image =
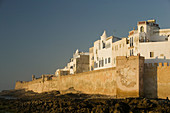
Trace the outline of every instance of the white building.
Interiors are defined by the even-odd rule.
[[[128,56],[132,55],[136,55],[140,53],[140,55],[145,57],[145,63],[154,63],[165,62],[169,62],[170,64],[170,29],[160,29],[159,25],[157,23],[156,25],[156,20],[150,20],[146,21],[142,21],[138,22],[137,26],[137,30],[135,30],[135,29],[129,32],[129,36],[128,37],[129,41],[128,48],[129,53]]]
[[[120,51],[116,51],[116,54],[115,53],[114,51],[113,53],[113,50],[115,46],[115,44],[117,44],[121,43],[123,48],[123,44],[122,44],[126,39],[125,40],[121,40],[120,38],[113,36],[107,37],[106,32],[105,30],[104,32],[100,38],[101,39],[94,42],[94,46],[93,47],[89,49],[90,60],[89,62],[90,66],[90,70],[95,70],[107,68],[112,67],[115,65],[115,61],[114,63],[113,58],[115,58],[115,55],[118,55],[119,55]],[[125,47],[127,45],[125,44],[124,44]],[[122,55],[124,55],[123,53]]]
[[[57,69],[55,73],[56,76],[63,75],[73,74],[78,73],[89,71],[89,53],[85,52],[81,52],[77,49],[75,53],[73,54],[73,58],[71,58],[69,63],[67,63],[67,66],[63,69]]]
[[[170,29],[160,29],[159,25],[157,23],[156,25],[156,20],[149,20],[147,21],[142,21],[138,22],[136,31],[135,29],[129,32],[129,34],[128,38],[120,38],[112,36],[108,37],[107,38],[106,31],[104,31],[104,32],[100,39],[94,42],[94,46],[90,48],[89,49],[89,57],[90,55],[89,66],[90,70],[96,70],[105,68],[114,67],[116,66],[116,57],[119,56],[136,56],[139,54],[145,57],[145,63],[153,63],[166,62],[170,63]]]

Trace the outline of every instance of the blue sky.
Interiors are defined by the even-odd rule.
[[[0,78],[0,90],[9,89],[13,89],[16,81],[19,80],[25,80],[23,81],[31,80],[32,73],[38,77],[42,74],[53,74],[57,68],[63,68],[72,56],[73,52],[77,49],[83,51],[87,51],[92,46],[94,41],[97,40],[104,30],[106,30],[108,36],[113,35],[120,37],[127,37],[129,31],[133,29],[136,25],[137,21],[140,21],[150,19],[156,19],[161,28],[170,28],[170,0],[131,0],[127,1],[123,0],[0,0]]]

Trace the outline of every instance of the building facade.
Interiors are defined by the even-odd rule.
[[[56,76],[62,75],[66,75],[80,73],[89,71],[89,53],[85,52],[81,52],[77,49],[75,53],[73,54],[73,58],[71,58],[69,63],[67,63],[67,66],[65,68],[61,69],[57,69],[55,73]]]
[[[145,57],[145,63],[157,63],[161,62],[163,63],[167,62],[170,63],[170,29],[160,29],[159,25],[156,22],[156,20],[148,20],[146,21],[141,21],[137,23],[137,29],[133,29],[133,30],[129,32],[129,36],[124,38],[120,38],[112,36],[108,37],[107,37],[106,32],[106,30],[100,38],[101,39],[94,42],[94,46],[89,49],[89,57],[90,55],[89,62],[89,67],[90,71],[93,70],[103,69],[105,68],[116,67],[116,57],[119,56],[125,56],[127,57],[132,56],[136,56],[139,54]]]
[[[128,56],[140,54],[140,55],[145,57],[145,63],[157,63],[162,62],[162,63],[166,62],[170,63],[170,29],[160,29],[159,25],[156,22],[156,20],[150,20],[146,21],[141,21],[137,23],[137,27],[136,31],[135,29],[129,32],[128,41],[129,42],[127,46],[128,48]]]
[[[106,32],[105,30],[100,38],[101,39],[94,42],[94,46],[89,49],[90,61],[89,59],[90,64],[89,62],[90,66],[89,65],[90,69],[91,70],[95,70],[102,69],[106,68],[113,67],[113,59],[112,61],[113,56],[112,47],[114,42],[120,41],[121,39],[117,37],[113,36],[107,37]]]

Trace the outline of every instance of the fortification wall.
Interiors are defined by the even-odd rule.
[[[167,63],[164,63],[163,67],[161,62],[160,64],[159,62],[159,66],[157,68],[157,83],[158,89],[157,87],[158,92],[157,90],[158,94],[158,97],[161,98],[168,98],[166,97],[170,98],[170,65],[169,67]]]
[[[170,85],[170,65],[169,67],[167,63],[159,63],[159,67],[157,63],[156,62],[153,66],[153,64],[149,63],[150,64],[145,64],[144,73],[144,93],[145,97],[152,98],[164,98],[164,99],[168,97],[169,99],[170,97],[170,89],[169,91]]]
[[[20,89],[31,90],[35,92],[41,93],[42,92],[46,92],[54,90],[59,90],[59,81],[58,79],[60,78],[56,77],[53,77],[49,80],[46,79],[48,78],[42,78],[36,79],[32,81],[24,82],[25,81],[20,81],[16,82],[15,87],[15,89]]]
[[[157,63],[154,64],[154,65],[150,63],[149,64],[145,64],[144,69],[144,77],[143,75],[144,79],[143,77],[144,85],[143,83],[144,87],[144,93],[145,97],[150,98],[155,98],[159,97],[157,95]]]
[[[143,70],[143,66],[144,58],[142,57],[136,56],[132,56],[128,58],[124,57],[117,57],[117,67],[115,68],[111,68],[86,72],[77,74],[64,76],[54,77],[53,76],[51,80],[43,79],[45,78],[38,79],[28,82],[17,82],[16,85],[15,89],[21,89],[32,90],[39,93],[54,90],[65,90],[71,87],[73,87],[75,90],[80,91],[83,93],[92,94],[101,94],[110,95],[114,96],[118,98],[131,97],[139,97],[143,91],[142,88],[143,81],[144,80],[140,80],[141,76],[144,76],[139,74],[141,72],[138,70]]]

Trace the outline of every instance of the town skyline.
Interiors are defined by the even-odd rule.
[[[96,1],[91,2],[89,1],[76,1],[72,2],[54,1],[49,2],[43,1],[23,1],[17,0],[15,1],[2,1],[0,5],[0,12],[2,16],[1,21],[1,34],[0,32],[1,41],[0,45],[1,51],[1,60],[0,71],[1,73],[0,90],[10,89],[14,88],[15,81],[20,80],[31,80],[30,75],[34,74],[38,76],[42,74],[48,74],[54,73],[57,68],[61,68],[65,66],[68,61],[68,59],[72,57],[72,53],[77,49],[83,51],[87,51],[92,46],[93,42],[99,38],[103,32],[103,30],[107,30],[107,35],[109,36],[113,35],[119,37],[127,37],[129,31],[136,27],[136,23],[139,21],[151,19],[156,19],[161,28],[166,28],[170,27],[169,18],[170,20],[170,14],[168,13],[170,9],[170,3],[168,0],[162,1],[156,0],[151,7],[151,1],[147,4],[143,3],[137,7],[137,1],[127,2],[120,2],[106,1],[108,2]],[[138,8],[138,11],[133,9]],[[141,6],[145,4],[145,7]]]

